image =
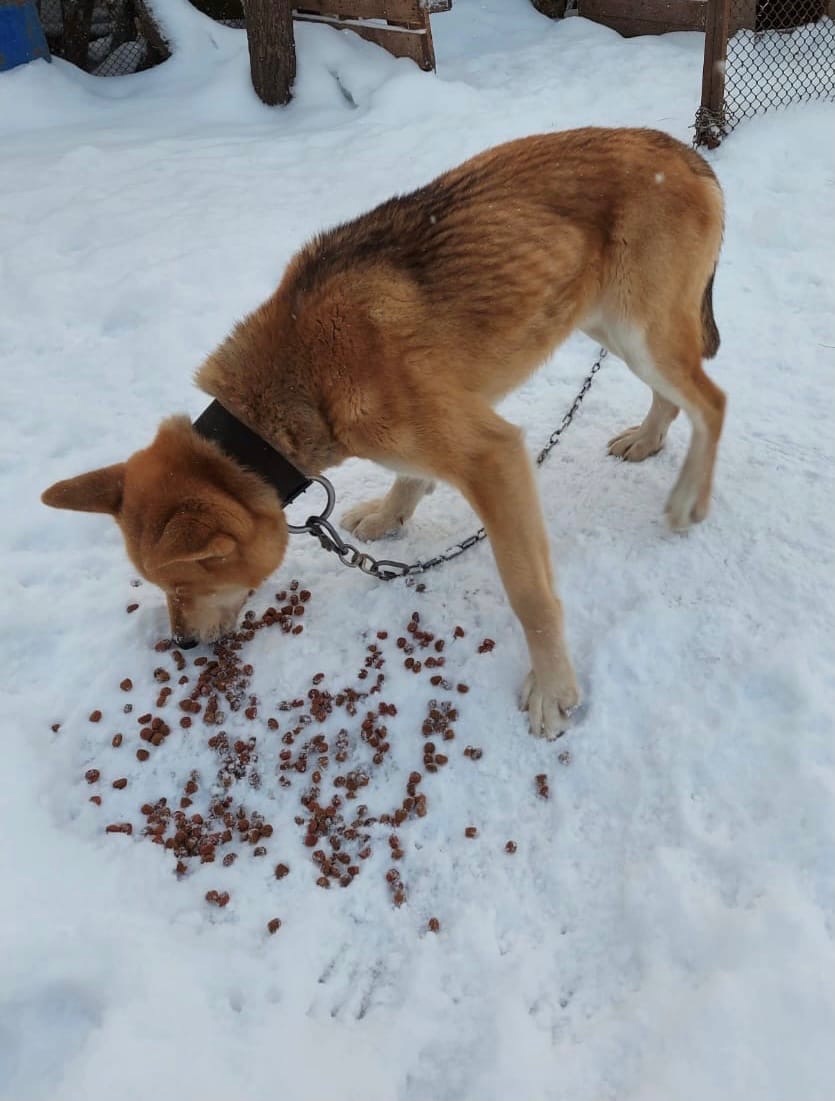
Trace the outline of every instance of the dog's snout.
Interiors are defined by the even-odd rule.
[[[174,640],[175,644],[181,649],[192,649],[196,647],[199,641],[196,637],[188,635],[175,635]]]

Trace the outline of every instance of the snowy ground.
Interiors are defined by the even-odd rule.
[[[811,105],[746,123],[711,158],[728,194],[728,230],[715,296],[723,346],[711,372],[730,395],[712,515],[684,539],[665,532],[661,507],[686,449],[686,424],[676,421],[665,453],[636,468],[605,457],[605,440],[644,415],[648,393],[617,361],[609,360],[559,451],[538,475],[577,666],[590,701],[574,730],[554,745],[532,740],[513,700],[526,666],[523,645],[485,545],[428,579],[425,593],[348,574],[310,542],[295,540],[280,575],[251,601],[259,615],[294,576],[313,592],[301,635],[262,631],[246,649],[260,717],[228,716],[231,738],[256,736],[262,786],[233,785],[233,797],[274,824],[260,860],[244,845],[233,867],[199,863],[178,881],[171,854],[142,838],[140,804],[166,794],[175,803],[194,768],[201,774],[194,806],[205,810],[217,765],[200,726],[174,732],[144,765],[119,681],[132,677],[134,708],[154,710],[153,643],[166,629],[161,597],[133,579],[111,521],[45,510],[38,493],[55,479],[121,458],[149,440],[161,415],[203,408],[189,375],[235,319],[269,293],[289,257],[307,236],[512,135],[589,123],[654,125],[686,139],[699,95],[702,36],[628,40],[579,18],[551,25],[522,0],[462,0],[436,19],[437,78],[328,28],[300,26],[298,98],[285,112],[263,109],[248,89],[245,41],[170,2],[171,32],[183,47],[172,62],[139,77],[97,82],[56,61],[0,75],[0,354],[7,419],[0,449],[4,763],[0,857],[0,1096],[11,1099],[267,1098],[432,1101],[497,1098],[828,1101],[835,1093],[832,1047],[833,388],[833,106]],[[389,630],[384,652],[391,750],[361,793],[373,816],[391,807],[422,758],[421,724],[430,695],[453,699],[460,712],[445,766],[422,781],[429,813],[398,828],[407,901],[396,908],[386,879],[390,828],[372,827],[371,854],[350,888],[321,889],[299,824],[301,775],[279,786],[279,741],[264,722],[282,700],[305,695],[317,670],[330,690],[353,682],[378,629]],[[504,409],[538,448],[571,400],[596,349],[576,337]],[[474,517],[449,490],[431,496],[391,555],[425,555],[470,532]],[[423,627],[447,638],[445,675],[472,690],[445,692],[403,669],[394,641],[416,609]],[[383,486],[385,475],[353,462],[334,475],[343,506]],[[364,760],[357,722],[340,715],[324,731],[348,726],[350,762]],[[132,821],[133,836],[104,834],[111,821]],[[229,890],[228,907],[207,905],[207,890]],[[551,799],[537,798],[534,775],[545,772]]]

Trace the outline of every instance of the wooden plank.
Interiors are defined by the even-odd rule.
[[[312,12],[309,8],[310,0],[305,0],[305,7],[294,11],[294,18],[299,21],[325,23],[337,29],[349,30],[380,46],[396,57],[406,57],[415,61],[421,69],[432,72],[435,68],[435,58],[429,17],[427,11],[422,9],[420,22],[408,24],[387,22],[379,17],[360,19],[354,17]],[[347,0],[355,7],[357,0]],[[332,5],[334,0],[327,0]]]
[[[626,37],[686,30],[704,30],[708,0],[579,0],[579,15],[610,27]]]
[[[428,20],[428,13],[419,0],[300,0],[297,5],[297,10],[314,14],[345,17],[357,19],[373,19],[424,26]]]
[[[757,0],[734,0],[729,15],[728,35],[730,39],[739,30],[744,28],[754,30],[756,25]]]
[[[433,71],[435,67],[434,49],[429,29],[419,34],[397,33],[398,28],[369,27],[367,24],[363,26],[354,26],[350,28],[364,38],[382,47],[394,56],[411,58],[424,71]]]

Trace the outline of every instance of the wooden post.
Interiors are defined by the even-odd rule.
[[[708,0],[706,24],[701,106],[696,127],[696,144],[717,145],[720,138],[724,113],[725,71],[727,52],[730,0]]]
[[[260,99],[268,105],[284,105],[290,101],[296,72],[296,65],[291,0],[245,0],[246,27],[249,51],[252,84]]]

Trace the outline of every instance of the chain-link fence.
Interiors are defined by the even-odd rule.
[[[142,0],[38,0],[39,15],[52,54],[62,58],[97,76],[118,76],[142,71],[164,61],[169,55],[166,45],[161,38],[148,8]]]
[[[835,99],[835,3],[831,0],[709,0],[705,53],[702,102],[696,121],[697,141],[713,146],[743,119],[788,104],[819,99]]]

